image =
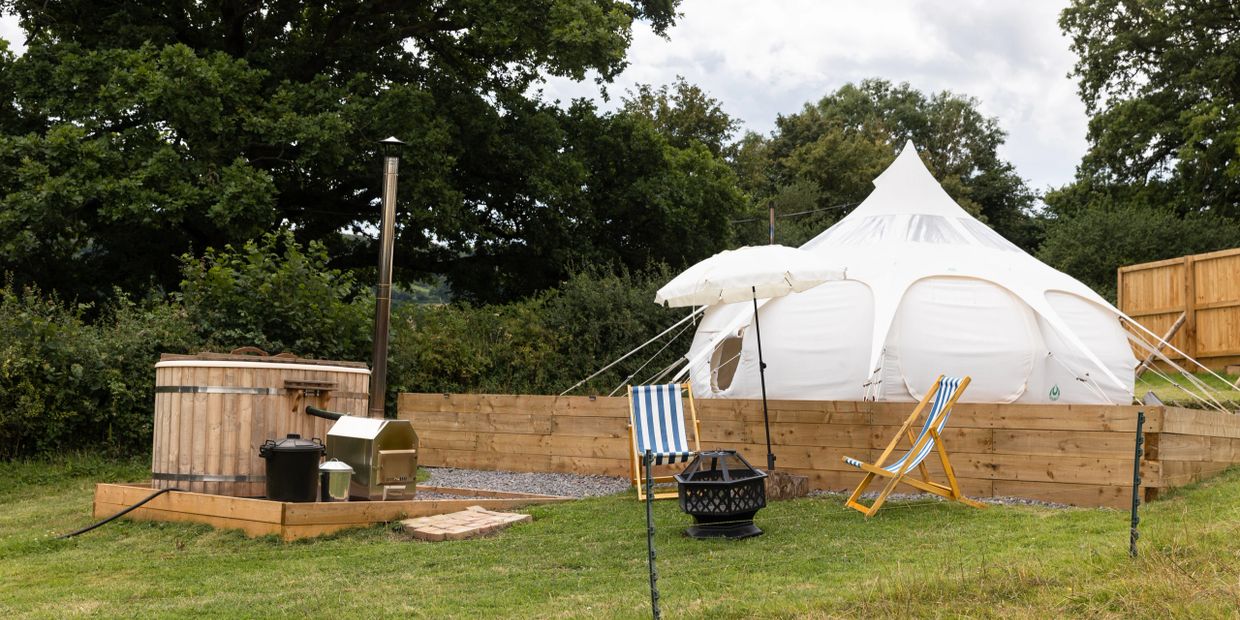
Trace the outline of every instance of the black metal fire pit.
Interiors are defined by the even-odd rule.
[[[695,519],[696,524],[687,529],[687,535],[696,538],[746,538],[763,533],[752,521],[757,511],[766,505],[765,486],[766,473],[754,468],[734,450],[702,451],[682,473],[676,475],[680,508]]]

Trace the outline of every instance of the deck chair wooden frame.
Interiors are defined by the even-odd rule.
[[[945,376],[940,375],[875,462],[871,464],[847,457],[843,459],[845,463],[861,469],[866,475],[847,500],[846,505],[870,517],[881,508],[890,494],[900,482],[922,491],[983,509],[985,505],[964,496],[960,489],[946,449],[939,435],[946,422],[952,407],[971,381],[969,375],[961,378],[959,384],[943,406],[936,411],[932,403],[942,386]],[[924,461],[928,454],[915,458],[926,446],[929,441],[940,459],[948,484],[932,481]],[[899,466],[894,470],[883,467],[897,446],[905,438],[911,446]],[[861,503],[860,498],[870,484],[880,477],[887,480],[876,499],[868,506]],[[925,410],[927,419],[918,435],[913,435],[912,426]],[[909,476],[913,468],[917,469],[920,479]]]
[[[628,390],[629,416],[627,425],[630,441],[631,471],[631,480],[637,491],[637,498],[642,501],[646,501],[645,480],[643,473],[643,455],[639,450],[637,434],[634,427],[637,415],[633,396],[634,386],[629,385]],[[679,384],[672,384],[681,392],[682,405],[687,402],[687,413],[692,425],[692,454],[700,453],[700,425],[697,419],[690,382]],[[666,483],[674,481],[674,474],[651,476],[654,484]],[[652,499],[665,499],[678,497],[676,491],[652,493]],[[684,426],[687,443],[689,428],[683,418],[684,411],[682,406],[682,422]]]

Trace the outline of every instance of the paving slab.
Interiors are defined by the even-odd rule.
[[[532,521],[532,515],[493,511],[477,506],[471,506],[465,510],[452,513],[401,520],[403,530],[419,539],[428,541],[461,540],[495,532],[516,523]]]

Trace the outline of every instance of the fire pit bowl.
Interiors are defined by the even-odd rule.
[[[766,505],[765,486],[766,473],[756,469],[734,450],[702,451],[682,473],[676,475],[680,508],[695,519],[695,524],[685,532],[693,538],[716,538],[720,537],[737,539],[760,535],[762,531],[753,523],[754,514]]]

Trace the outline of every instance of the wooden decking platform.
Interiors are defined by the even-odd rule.
[[[125,519],[204,523],[220,529],[241,529],[249,536],[278,535],[285,541],[317,536],[351,528],[404,519],[457,512],[474,505],[493,510],[505,510],[531,505],[570,501],[574,498],[543,495],[426,486],[418,485],[418,491],[457,495],[470,494],[476,499],[453,499],[337,502],[331,503],[295,503],[177,491],[166,493],[128,514]],[[96,485],[93,513],[96,518],[104,518],[136,504],[154,491],[149,484],[115,484],[101,483]]]

